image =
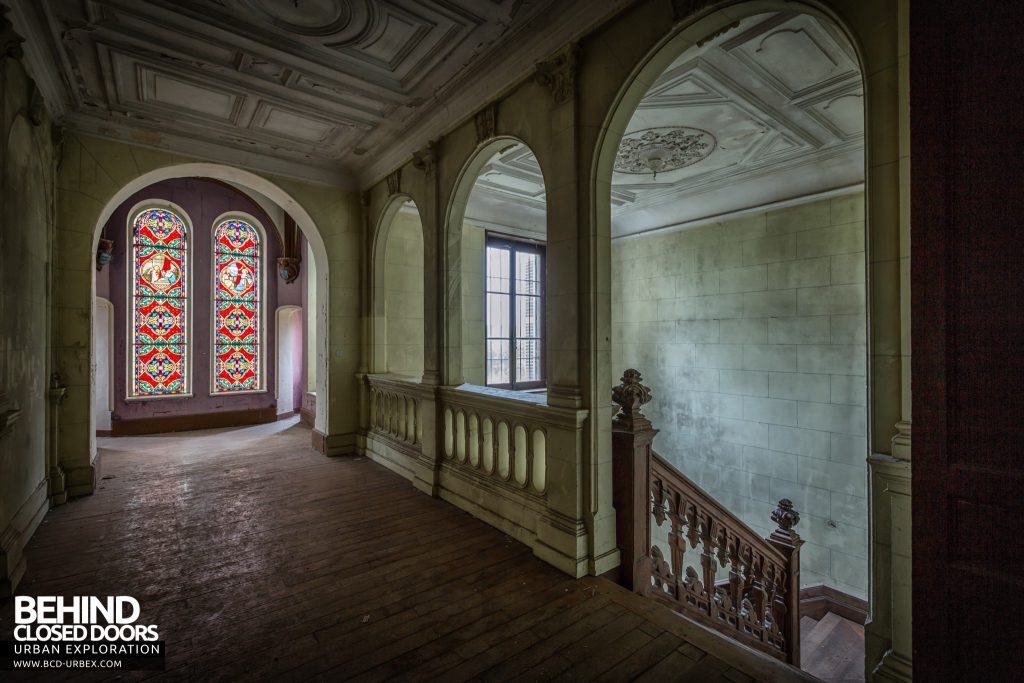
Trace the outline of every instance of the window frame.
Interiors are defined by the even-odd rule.
[[[545,389],[547,385],[546,349],[547,337],[546,302],[546,242],[487,231],[485,235],[483,262],[483,286],[484,308],[483,314],[484,366],[484,384],[488,387],[522,391]],[[538,338],[540,349],[540,380],[525,382],[516,382],[516,343],[518,339],[516,332],[516,262],[516,253],[531,253],[539,255],[539,293],[536,297],[540,304],[541,333]],[[509,318],[509,383],[488,383],[487,349],[489,340],[502,338],[489,336],[487,327],[488,313],[488,284],[487,249],[493,246],[510,249]],[[522,295],[532,297],[536,295]]]
[[[267,372],[267,345],[266,340],[268,323],[266,311],[267,285],[268,274],[267,267],[267,231],[259,220],[250,214],[240,211],[227,211],[211,221],[209,254],[211,262],[208,282],[210,287],[209,301],[210,305],[210,367],[209,396],[217,398],[268,393]],[[232,219],[239,220],[248,224],[255,229],[259,237],[258,256],[260,271],[256,280],[258,303],[259,341],[259,365],[258,388],[239,391],[216,391],[217,333],[217,258],[216,229],[224,222]]]
[[[125,381],[125,402],[160,400],[186,399],[194,396],[193,374],[194,370],[193,356],[195,349],[193,340],[194,272],[194,226],[188,213],[179,205],[163,199],[150,198],[142,201],[133,206],[127,215],[125,273],[125,328],[126,332]],[[135,270],[135,222],[139,215],[153,209],[165,210],[177,216],[185,226],[185,293],[183,297],[185,303],[184,340],[185,361],[184,392],[175,394],[149,395],[134,393],[135,379],[135,352],[136,342],[135,327],[136,305],[135,287],[137,274]]]

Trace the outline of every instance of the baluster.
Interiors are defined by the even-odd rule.
[[[754,559],[752,576],[753,578],[750,594],[750,599],[753,606],[753,614],[750,620],[756,623],[759,628],[762,642],[765,640],[765,631],[764,627],[766,610],[766,598],[764,570],[764,563],[765,561],[763,557],[758,557]]]
[[[735,614],[738,618],[742,597],[743,586],[742,569],[742,559],[740,553],[740,542],[737,536],[733,536],[729,546],[729,558],[730,566],[728,596],[730,603],[730,612]]]
[[[685,579],[684,559],[686,548],[686,541],[681,527],[686,524],[687,504],[678,493],[674,491],[673,500],[670,504],[669,516],[670,520],[669,542],[671,557],[671,570],[675,579],[677,600],[685,601],[682,590]]]
[[[420,442],[420,438],[417,427],[419,424],[419,403],[415,398],[411,398],[409,402],[409,418],[411,422],[412,433],[410,436],[409,442],[415,445]]]
[[[701,565],[703,572],[703,581],[708,600],[708,616],[714,616],[717,610],[714,599],[715,589],[716,562],[712,554],[713,543],[712,530],[712,522],[710,513],[706,513],[702,520],[701,539],[703,546],[701,556]]]

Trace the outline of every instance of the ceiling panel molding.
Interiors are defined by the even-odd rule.
[[[677,57],[648,90],[626,128],[627,135],[651,129],[699,129],[715,137],[716,146],[708,155],[676,168],[665,168],[673,150],[651,137],[646,148],[633,149],[638,160],[657,154],[659,173],[612,173],[613,235],[629,234],[674,222],[678,218],[699,219],[702,213],[743,210],[749,203],[760,205],[801,192],[824,192],[862,182],[864,161],[862,81],[842,36],[814,17],[782,13],[747,18],[736,30],[715,37]],[[514,225],[517,216],[508,199],[518,194],[522,206],[521,221],[530,222],[541,194],[537,187],[524,188],[509,158],[489,163],[478,182],[479,195],[473,214],[477,220]],[[786,80],[794,67],[786,54],[760,47],[799,33],[802,47],[801,80]]]
[[[528,73],[533,62],[594,24],[628,0],[612,0],[609,7],[580,0],[318,0],[300,8],[283,0],[13,0],[17,21],[31,39],[30,70],[52,77],[39,80],[58,123],[122,139],[139,138],[162,148],[187,138],[212,144],[202,147],[225,160],[256,154],[262,160],[282,156],[290,174],[297,173],[293,160],[307,158],[334,164],[340,176],[349,177],[359,169],[422,146],[395,134],[433,120],[448,123],[468,92],[476,99],[483,89],[498,88]],[[457,109],[437,106],[455,94]],[[324,178],[320,167],[297,177]]]

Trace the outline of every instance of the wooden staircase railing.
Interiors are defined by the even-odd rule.
[[[799,667],[799,551],[802,541],[793,529],[800,519],[790,500],[782,499],[770,517],[779,527],[765,540],[651,448],[657,431],[639,409],[652,398],[638,371],[629,369],[612,393],[619,410],[613,421],[614,502],[617,513],[617,541],[622,553],[621,582],[636,593],[654,598],[694,620],[754,648]],[[652,533],[667,523],[667,554],[659,545]],[[719,568],[728,567],[728,579],[718,580]]]

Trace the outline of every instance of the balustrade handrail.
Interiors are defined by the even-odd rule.
[[[369,395],[369,429],[373,432],[395,440],[405,448],[414,449],[410,453],[420,450],[423,429],[422,418],[422,401],[431,399],[433,395],[433,387],[422,384],[414,378],[390,374],[366,374],[365,379]]]
[[[652,462],[651,473],[652,483],[660,479],[669,483],[674,489],[685,491],[690,502],[707,512],[708,516],[732,530],[753,546],[767,557],[783,565],[789,560],[784,554],[728,509],[719,501],[689,478],[663,457],[652,449]]]
[[[766,540],[651,448],[657,431],[639,409],[651,400],[650,390],[641,383],[640,373],[632,369],[625,371],[621,384],[613,390],[613,400],[620,406],[613,422],[613,461],[617,540],[622,554],[621,579],[626,586],[640,594],[657,599],[689,617],[743,643],[799,666],[799,552],[802,542],[793,529],[800,519],[790,500],[781,500],[770,518],[779,526]],[[652,523],[661,529],[668,521],[667,542],[654,539]],[[728,569],[728,579],[718,580],[718,569]],[[695,553],[700,562],[687,564]]]

